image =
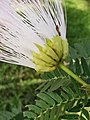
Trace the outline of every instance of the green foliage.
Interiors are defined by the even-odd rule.
[[[24,120],[23,115],[22,113],[17,114],[12,112],[4,111],[0,111],[0,120]]]
[[[57,68],[57,69],[51,72],[48,72],[41,75],[43,82],[36,90],[37,93],[38,91],[37,98],[35,104],[26,105],[26,110],[22,113],[21,105],[21,101],[19,101],[17,96],[17,94],[15,99],[14,97],[14,106],[9,104],[7,111],[1,111],[2,114],[0,114],[1,120],[76,120],[89,120],[90,118],[90,104],[89,100],[90,96],[88,92],[89,90],[90,92],[90,88],[89,86],[88,90],[84,87],[83,87],[72,78],[59,68]],[[70,54],[67,60],[67,61],[71,64],[66,67],[70,68],[75,73],[79,76],[83,78],[88,84],[90,80],[90,57],[89,59],[90,54],[89,52],[85,52],[86,48],[88,48],[88,43],[82,44],[83,43],[79,44],[78,43],[73,46],[75,47],[70,47]],[[80,47],[83,47],[82,52],[80,48]],[[73,56],[74,52],[76,54]]]
[[[6,111],[1,111],[0,114],[0,119],[3,120],[8,120],[13,119],[11,118],[15,115],[13,113]]]
[[[42,78],[46,80],[48,80],[41,85],[35,90],[40,91],[37,95],[37,99],[35,105],[27,105],[28,110],[24,112],[24,117],[29,119],[38,120],[80,120],[90,120],[90,106],[87,104],[90,104],[89,101],[89,94],[86,88],[84,88],[70,77],[68,75],[58,68],[55,71],[47,73],[42,74]],[[82,44],[77,44],[73,45],[75,46],[74,48],[70,47],[70,55],[68,61],[69,59],[70,64],[68,67],[74,71],[77,75],[81,77],[88,83],[89,80],[90,82],[90,58],[89,60],[90,53],[86,51],[88,47],[88,44],[86,43],[84,44],[80,43]],[[75,54],[73,58],[73,56],[74,52]],[[90,90],[90,86],[88,89]]]
[[[83,115],[89,120],[89,113],[85,108],[88,102],[87,95],[84,91],[84,95],[80,90],[80,94],[77,94],[77,90],[76,92],[74,88],[73,89],[68,86],[64,86],[60,89],[60,93],[52,92],[39,92],[41,93],[37,94],[38,98],[38,100],[36,100],[36,104],[34,105],[29,105],[27,106],[29,110],[24,112],[24,117],[26,117],[30,119],[31,118],[33,118],[35,120],[59,120],[64,119],[69,120],[73,118],[73,119],[77,119],[78,120]]]

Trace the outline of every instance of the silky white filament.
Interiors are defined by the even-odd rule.
[[[32,51],[37,52],[38,50],[35,45],[35,43],[41,45],[42,47],[45,43],[45,39],[47,38],[51,39],[56,35],[60,35],[62,39],[64,39],[65,41],[66,35],[66,27],[64,18],[64,14],[62,6],[62,0],[0,0],[0,61],[2,61],[15,64],[22,65],[33,68],[35,68],[35,66],[32,61],[32,55],[31,53]]]

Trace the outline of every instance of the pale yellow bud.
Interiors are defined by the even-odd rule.
[[[36,66],[36,71],[41,72],[46,72],[51,71],[58,67],[59,64],[64,61],[68,54],[68,44],[67,40],[62,40],[60,36],[56,35],[58,36],[53,37],[53,38],[52,40],[46,39],[46,43],[43,47],[37,44],[35,44],[39,51],[38,53],[34,52],[32,52],[33,56],[33,61]]]

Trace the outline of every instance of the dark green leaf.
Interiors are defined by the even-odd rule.
[[[56,102],[60,104],[62,101],[61,95],[60,97],[57,93],[51,92],[50,93],[46,93],[53,98]]]
[[[24,112],[23,113],[24,117],[31,118],[35,118],[37,116],[34,112],[26,111]]]
[[[85,59],[82,57],[81,59],[81,63],[83,70],[85,74],[86,75],[90,76],[90,71],[87,63]]]
[[[76,58],[75,63],[76,70],[76,74],[79,75],[81,74],[81,68],[80,63],[78,58]]]
[[[68,111],[71,112],[80,112],[81,108],[78,106],[76,106],[72,108]]]
[[[74,48],[70,46],[69,49],[71,58],[74,59],[76,59],[78,56],[77,52]]]
[[[51,85],[51,86],[48,91],[49,92],[55,91],[57,89],[62,85],[61,82],[61,80],[57,78],[58,79],[54,81]]]
[[[44,112],[45,116],[44,114],[45,118],[44,116],[45,120],[49,120],[49,114],[50,116],[49,110],[48,110]]]
[[[78,119],[79,115],[75,114],[65,114],[67,115],[63,115],[62,118],[68,120],[66,119],[71,120]]]
[[[79,120],[87,120],[82,116],[81,117],[80,115]]]
[[[45,101],[41,100],[36,100],[36,105],[42,108],[42,110],[48,109],[49,107],[49,106]]]
[[[27,105],[26,107],[30,108],[28,109],[31,110],[38,114],[42,112],[41,108],[37,107],[39,106],[33,105]]]
[[[73,91],[70,87],[63,87],[63,90],[67,93],[69,94],[67,95],[72,97],[70,98],[74,98],[75,97],[75,93]]]
[[[65,100],[69,100],[69,97],[65,92],[61,91],[61,95]]]
[[[54,106],[52,109],[51,107],[50,118],[47,120],[55,120],[55,117],[56,113],[55,115],[56,109]]]
[[[48,73],[44,73],[41,75],[41,79],[42,78],[46,80],[49,80],[55,77],[54,76],[52,73],[53,72],[46,72]]]
[[[85,49],[86,48],[81,45],[82,44],[75,43],[77,44],[74,44],[76,50],[78,51],[79,55],[80,56],[84,57],[88,57],[88,55]]]
[[[74,80],[73,79],[74,78],[71,78],[72,80],[73,88],[76,95],[77,93],[77,96],[82,96],[80,88],[80,85]]]
[[[36,90],[40,90],[48,83],[46,82],[42,83],[37,89],[36,87]]]
[[[16,115],[12,113],[7,111],[0,111],[0,120],[10,120]]]
[[[89,112],[85,109],[82,109],[82,112],[87,119],[90,120]]]
[[[55,102],[51,97],[44,93],[41,93],[37,94],[37,96],[46,102],[50,105],[52,106],[55,105]]]
[[[52,81],[49,81],[45,84],[41,90],[41,92],[43,92],[49,88],[54,81],[55,80],[50,80]]]
[[[60,68],[58,68],[54,70],[55,77],[59,77],[63,75],[61,73],[59,69]]]
[[[15,116],[15,120],[24,120],[23,113],[20,113]]]

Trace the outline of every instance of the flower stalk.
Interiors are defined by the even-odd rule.
[[[69,75],[73,78],[78,82],[84,86],[87,86],[87,83],[85,82],[79,77],[74,73],[61,63],[60,63],[59,67]]]

